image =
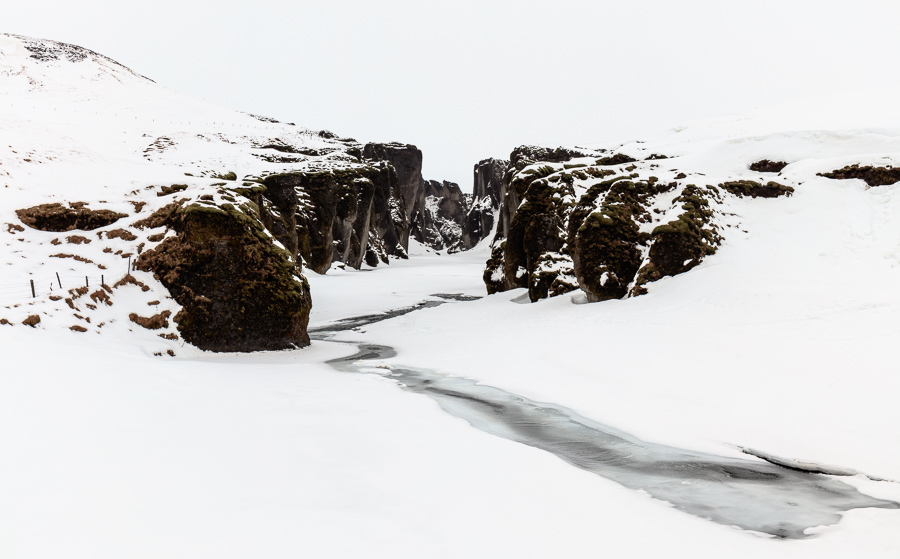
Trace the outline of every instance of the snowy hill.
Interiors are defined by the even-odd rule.
[[[206,349],[235,350],[284,348],[308,343],[304,330],[310,302],[299,263],[324,274],[336,260],[355,268],[388,263],[390,257],[406,257],[411,239],[437,239],[435,248],[444,248],[438,221],[427,205],[420,150],[405,144],[363,144],[324,131],[315,132],[269,118],[242,113],[173,92],[103,56],[77,46],[4,34],[0,39],[0,128],[6,140],[0,151],[0,179],[3,183],[6,267],[0,287],[3,320],[16,325],[28,320],[34,327],[64,327],[79,332],[154,326],[149,347],[156,353],[170,353],[181,338]],[[246,277],[217,261],[207,233],[232,243],[231,258]],[[199,242],[211,251],[205,264],[195,262],[190,273],[172,255],[192,259]],[[223,344],[221,320],[240,325],[234,339]],[[215,215],[221,224],[207,223],[202,243],[195,230],[200,220]],[[250,268],[273,270],[271,280],[251,278]],[[248,235],[242,240],[222,227],[228,220]],[[207,317],[187,328],[190,315]],[[280,266],[296,267],[294,279]],[[194,243],[188,252],[174,247]],[[247,300],[233,297],[247,289]],[[252,245],[264,252],[250,255]]]

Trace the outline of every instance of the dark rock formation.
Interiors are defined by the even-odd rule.
[[[783,161],[771,161],[767,159],[763,159],[752,163],[749,167],[750,170],[756,172],[779,173],[789,164]]]
[[[563,148],[551,149],[523,146],[513,151],[503,177],[485,161],[476,166],[476,187],[482,175],[501,182],[500,221],[483,277],[488,293],[526,287],[531,301],[582,289],[590,302],[645,294],[647,283],[690,270],[715,251],[722,239],[714,222],[713,203],[721,203],[723,191],[744,198],[791,196],[795,189],[773,182],[733,181],[705,188],[677,183],[688,175],[671,168],[675,182],[662,182],[655,176],[647,176],[659,165],[643,164],[626,154]],[[668,159],[654,154],[645,161]],[[676,196],[659,196],[675,190]]]
[[[491,234],[494,228],[495,214],[505,199],[508,186],[506,175],[509,161],[490,158],[481,161],[474,167],[473,194],[473,201],[468,213],[463,231],[463,244],[470,248]],[[508,231],[509,223],[505,223],[505,230]]]
[[[469,249],[484,237],[477,232],[473,233],[469,228],[468,220],[472,204],[472,196],[462,192],[458,185],[450,182],[425,181],[425,202],[421,220],[417,220],[416,237],[419,241],[436,250],[446,250],[451,253]]]
[[[422,153],[414,145],[392,144],[367,144],[360,149],[350,148],[351,159],[345,163],[266,176],[235,190],[251,199],[258,207],[262,223],[295,258],[300,258],[316,273],[326,273],[334,261],[358,268],[364,263],[371,266],[389,262],[389,256],[407,258],[410,237],[437,250],[459,251],[469,249],[491,232],[495,207],[490,201],[477,204],[454,183],[422,180]]]
[[[506,186],[505,175],[510,161],[490,158],[480,161],[474,168],[473,193],[474,200],[489,198],[493,207],[499,207],[503,197]]]
[[[107,226],[126,216],[127,215],[107,210],[91,210],[82,202],[73,202],[66,207],[59,203],[45,204],[24,209],[17,210],[16,214],[22,222],[32,228],[44,231],[57,232],[64,232],[77,229],[82,230],[92,230]]]
[[[860,166],[856,164],[828,173],[819,173],[819,175],[827,178],[844,180],[849,179],[860,179],[864,181],[870,186],[881,186],[890,185],[900,181],[900,168],[886,167]]]
[[[230,204],[214,207],[192,204],[171,208],[165,222],[178,233],[142,254],[137,263],[138,269],[153,273],[183,308],[174,318],[181,336],[188,342],[202,349],[216,352],[275,350],[309,345],[307,327],[311,302],[309,287],[290,254],[277,246],[262,227],[260,217],[249,203],[237,208]]]
[[[485,274],[485,280],[489,293],[522,287],[529,288],[529,296],[533,300],[566,293],[577,288],[570,253],[565,249],[569,214],[574,204],[575,193],[573,187],[575,180],[587,180],[616,174],[613,170],[599,168],[634,162],[634,158],[621,154],[615,154],[597,159],[595,152],[562,148],[551,149],[532,146],[521,146],[512,152],[499,189],[500,198],[499,221],[494,241],[495,249]],[[593,164],[566,164],[573,159],[590,157]],[[539,163],[558,164],[563,165],[538,165]],[[502,255],[496,252],[501,245]]]

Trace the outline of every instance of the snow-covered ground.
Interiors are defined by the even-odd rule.
[[[851,510],[838,525],[813,530],[817,537],[786,541],[714,524],[567,464],[548,453],[486,434],[445,413],[430,399],[405,392],[382,376],[338,373],[324,361],[354,352],[356,347],[323,340],[297,351],[243,355],[210,354],[121,328],[92,329],[88,334],[18,324],[29,312],[68,313],[46,302],[1,308],[16,326],[0,325],[0,556],[13,558],[214,557],[644,557],[900,557],[900,510]],[[398,350],[385,366],[408,365],[468,377],[538,401],[556,403],[646,440],[735,457],[740,447],[855,469],[879,478],[900,479],[900,421],[895,343],[900,339],[900,185],[867,189],[861,181],[834,181],[814,175],[853,163],[897,164],[900,153],[900,130],[864,120],[836,123],[795,122],[796,108],[703,123],[608,148],[680,156],[672,165],[706,173],[712,183],[725,177],[756,178],[746,163],[765,157],[791,162],[780,178],[797,189],[791,199],[729,199],[722,210],[736,215],[719,251],[690,272],[651,284],[647,296],[583,305],[578,296],[564,296],[529,304],[522,290],[425,309],[335,336],[335,340],[378,342]],[[72,92],[44,91],[12,71],[0,81],[0,174],[3,223],[15,223],[14,209],[48,201],[105,200],[105,186],[119,193],[180,178],[199,190],[213,179],[198,177],[208,171],[250,172],[257,164],[246,145],[294,130],[178,97],[115,66],[105,77],[69,76],[67,80],[101,84],[79,110],[52,119],[52,106],[73,107]],[[411,259],[364,271],[333,269],[325,276],[311,275],[312,326],[414,304],[438,294],[482,295],[487,242],[467,253],[439,255],[417,247]],[[5,284],[41,272],[53,233],[1,233]],[[261,127],[243,147],[202,148],[222,124]],[[841,478],[873,496],[900,501],[900,483]],[[152,162],[141,150],[183,127],[181,143]],[[146,304],[147,295],[127,285],[107,313]],[[141,95],[133,102],[111,83],[139,82]],[[15,56],[18,39],[0,38],[1,62]],[[158,135],[146,114],[173,114]],[[299,129],[292,140],[307,146],[323,140]],[[109,257],[99,238],[90,246],[98,262]],[[184,115],[205,115],[203,123],[173,124]],[[164,346],[176,349],[176,357],[152,355]],[[35,109],[3,100],[36,99]],[[117,129],[131,113],[139,125]],[[157,295],[162,286],[139,274]]]
[[[75,334],[17,329],[2,332],[6,365],[0,375],[0,445],[2,449],[0,541],[7,557],[310,556],[325,557],[566,557],[691,555],[697,557],[895,557],[900,547],[900,512],[874,509],[850,511],[841,523],[806,541],[782,541],[707,522],[564,463],[547,453],[485,434],[442,412],[432,400],[403,392],[391,381],[375,375],[339,374],[322,362],[354,349],[325,341],[296,352],[243,355],[180,354],[176,359],[153,358],[132,345],[80,340]],[[889,403],[898,387],[887,362],[891,353],[889,317],[897,304],[837,307],[804,316],[801,303],[764,321],[753,292],[733,301],[698,279],[699,286],[676,285],[683,277],[645,297],[623,302],[576,306],[566,297],[529,305],[515,303],[516,292],[416,312],[341,336],[390,343],[400,350],[395,362],[473,377],[541,401],[553,401],[650,440],[735,455],[727,443],[753,446],[782,455],[836,463],[886,477],[898,477],[897,424]],[[479,254],[428,256],[376,270],[314,277],[314,323],[321,324],[346,315],[333,308],[373,312],[426,299],[429,293],[479,293]],[[900,485],[848,478],[868,494],[900,500]],[[747,268],[727,262],[707,265],[695,278],[734,268],[732,279]]]

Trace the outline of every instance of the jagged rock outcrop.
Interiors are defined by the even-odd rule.
[[[660,170],[657,161],[669,158],[653,153],[641,161],[630,155],[600,150],[522,147],[513,151],[503,179],[504,194],[500,202],[500,222],[483,278],[489,293],[526,287],[532,301],[581,289],[590,302],[646,294],[646,284],[668,276],[687,272],[715,251],[721,240],[714,209],[727,193],[744,198],[791,196],[794,188],[772,182],[764,185],[750,180],[726,181],[717,187],[686,184],[687,175],[675,169]],[[661,181],[657,175],[668,174],[672,180]]]
[[[310,269],[318,273],[326,273],[334,262],[341,262],[358,269],[363,263],[373,266],[388,262],[388,256],[406,258],[412,225],[423,212],[425,195],[421,174],[422,154],[415,146],[404,144],[367,144],[360,149],[347,150],[355,158],[340,165],[331,165],[264,176],[243,190],[260,208],[261,218],[268,229],[295,257],[303,260]]]
[[[404,254],[390,210],[391,191],[397,183],[396,172],[383,161],[368,165],[358,165],[342,169],[332,169],[271,175],[262,179],[262,187],[251,188],[248,193],[260,209],[261,218],[266,226],[295,258],[302,258],[312,270],[318,273],[325,273],[334,261],[342,261],[358,269],[364,260],[374,266],[380,261],[386,263],[388,254]]]
[[[392,230],[397,237],[397,243],[388,242],[385,246],[387,254],[405,258],[408,252],[409,241],[412,225],[424,211],[424,181],[422,177],[422,152],[413,145],[394,143],[377,144],[371,143],[365,145],[362,151],[362,158],[369,161],[385,161],[394,169],[397,179],[396,185],[389,195],[384,206],[378,208],[375,224],[380,231]]]

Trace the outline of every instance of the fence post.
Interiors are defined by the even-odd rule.
[[[105,280],[104,275],[101,275],[101,286],[105,286]]]
[[[56,275],[60,289],[62,289],[61,280],[59,275],[57,271]]]
[[[89,281],[88,276],[85,276],[85,283],[86,281],[85,286],[88,287],[89,287]]]
[[[33,299],[34,298],[36,298],[34,283],[33,279],[31,279],[30,282],[32,294]]]

